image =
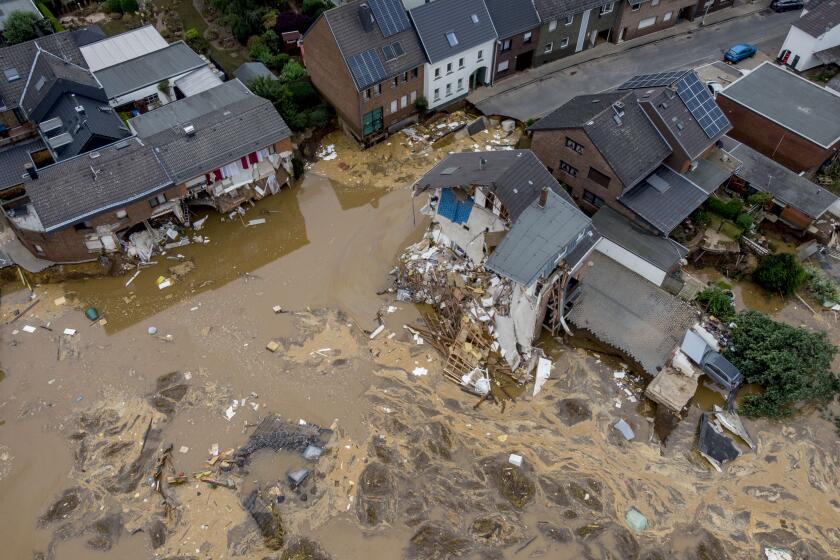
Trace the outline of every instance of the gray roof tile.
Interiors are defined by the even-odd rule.
[[[277,80],[277,76],[272,73],[262,62],[246,62],[239,66],[234,73],[235,77],[243,83],[247,85],[252,80],[258,77],[266,77],[270,79]]]
[[[641,229],[610,207],[604,206],[592,217],[592,222],[595,228],[600,235],[657,267],[661,270],[668,272],[678,268],[680,260],[688,254],[688,249],[676,242],[665,237],[653,235]]]
[[[814,83],[799,77],[787,70],[769,62],[765,62],[723,90],[719,94],[740,104],[823,147],[830,147],[840,140],[840,96]]]
[[[540,18],[535,8],[532,0],[484,0],[499,38],[508,38],[540,26]]]
[[[512,225],[510,230],[486,262],[485,267],[524,286],[530,286],[544,273],[550,273],[558,256],[566,250],[569,245],[577,242],[579,238],[591,224],[590,220],[574,205],[550,190],[545,207],[541,208],[536,199],[526,207]]]
[[[698,320],[695,312],[686,304],[603,254],[594,251],[591,256],[592,266],[584,266],[581,281],[581,292],[567,318],[575,327],[589,331],[600,340],[622,351],[638,362],[649,375],[656,375],[660,369],[666,365],[674,350],[680,344],[685,332]]]
[[[707,199],[711,194],[682,175],[663,165],[660,167],[643,182],[621,195],[620,201],[666,236]]]
[[[819,37],[833,28],[840,25],[840,0],[826,0],[813,7],[806,5],[805,10],[808,11],[791,25],[798,28],[815,38]]]
[[[537,10],[543,22],[547,22],[554,19],[569,15],[577,14],[593,8],[602,6],[611,2],[611,0],[534,0]]]
[[[144,142],[152,146],[176,183],[183,182],[232,162],[245,155],[292,136],[289,128],[270,102],[253,94],[239,80],[232,80],[202,93],[168,104],[130,120],[130,124]],[[186,136],[182,127],[190,123],[196,130],[192,136]]]
[[[66,61],[46,51],[38,51],[26,81],[26,85],[21,97],[20,106],[32,120],[39,121],[41,117],[36,111],[41,101],[48,97],[52,88],[60,81],[71,82],[95,90],[101,90],[100,86],[94,77],[87,69],[75,64]]]
[[[433,64],[479,45],[497,38],[497,34],[483,0],[437,0],[411,9],[410,15],[419,35],[428,59]],[[457,45],[451,47],[446,37],[451,31],[457,38]],[[472,19],[473,14],[479,21],[475,24]]]
[[[0,151],[0,189],[2,189],[24,183],[28,181],[28,176],[25,171],[25,165],[33,162],[29,154],[45,149],[46,147],[39,137],[35,139],[27,142],[15,144]]]
[[[95,72],[96,77],[102,85],[111,99],[160,82],[202,67],[208,64],[181,40],[164,48]]]

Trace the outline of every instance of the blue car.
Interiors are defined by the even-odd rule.
[[[724,60],[734,64],[751,57],[755,55],[757,51],[753,45],[745,44],[737,44],[731,47],[726,51],[724,53]]]

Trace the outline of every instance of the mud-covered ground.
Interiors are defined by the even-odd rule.
[[[501,406],[477,401],[440,376],[440,359],[427,344],[417,344],[402,326],[419,320],[416,310],[385,292],[397,253],[420,235],[426,223],[414,218],[406,187],[416,170],[354,187],[353,168],[365,182],[360,155],[337,143],[338,158],[314,164],[303,184],[248,211],[268,218],[268,224],[251,228],[228,222],[208,225],[211,244],[179,248],[196,266],[167,290],[157,290],[154,279],[172,263],[163,260],[126,287],[127,276],[35,287],[40,303],[0,331],[0,530],[4,559],[291,558],[597,558],[760,558],[762,545],[783,546],[800,558],[836,558],[840,545],[839,447],[833,426],[814,412],[785,422],[745,422],[759,449],[734,461],[720,475],[693,449],[700,410],[696,405],[663,446],[652,428],[653,409],[638,396],[642,385],[616,380],[617,361],[543,338],[540,343],[555,364],[542,393]],[[790,302],[779,307],[783,319],[828,331],[837,343],[836,319],[830,312],[817,316]],[[28,293],[11,284],[3,287],[0,311],[4,324],[28,304]],[[259,422],[278,414],[277,449],[252,450]],[[648,530],[635,535],[623,519],[631,506],[649,519]],[[379,147],[404,163],[418,156],[411,145]],[[630,422],[638,438],[628,443],[611,427],[620,417]],[[317,441],[325,450],[316,462],[301,458],[302,445]],[[304,466],[313,472],[294,489],[285,475]],[[81,312],[93,303],[109,322],[91,324]],[[379,313],[386,330],[370,340]],[[507,462],[511,452],[523,456],[522,468]],[[425,155],[433,163],[451,146]],[[270,340],[280,345],[276,353],[265,349]]]

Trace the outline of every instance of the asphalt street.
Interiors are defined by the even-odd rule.
[[[774,58],[784,39],[792,22],[799,17],[799,12],[774,13],[768,9],[761,12],[734,19],[597,59],[561,70],[542,79],[496,95],[478,103],[477,108],[487,115],[505,115],[522,121],[541,117],[577,95],[595,93],[611,89],[637,74],[662,72],[692,67],[722,59],[722,52],[731,45],[742,42],[750,43]]]

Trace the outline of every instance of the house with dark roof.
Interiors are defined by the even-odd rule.
[[[431,109],[444,107],[463,99],[472,89],[492,83],[496,42],[499,37],[483,0],[437,0],[412,9],[409,13],[421,43],[426,58],[424,88],[424,95]]]
[[[796,172],[817,170],[822,164],[835,155],[840,147],[840,94],[796,75],[792,72],[771,62],[765,62],[718,93],[716,101],[733,125],[729,136],[747,145]]]
[[[484,0],[498,36],[493,69],[493,81],[512,75],[516,72],[531,68],[534,62],[534,57],[539,40],[540,18],[535,8],[533,0]]]
[[[619,11],[619,16],[616,20],[610,37],[611,41],[618,43],[671,27],[681,22],[693,19],[698,5],[698,0],[619,0],[616,7]]]
[[[425,54],[407,13],[399,0],[356,0],[325,11],[307,31],[302,39],[304,60],[313,84],[335,109],[342,129],[359,143],[368,146],[417,119],[416,101],[423,96]]]
[[[151,147],[174,183],[184,188],[189,204],[211,206],[224,213],[251,199],[258,199],[277,192],[290,179],[292,147],[290,130],[271,102],[255,95],[239,80],[232,80],[204,92],[168,104],[130,120],[129,126],[145,144]]]
[[[587,49],[597,44],[610,40],[619,10],[619,3],[611,0],[533,0],[541,21],[538,45],[535,56],[535,65],[541,65]]]
[[[823,64],[840,61],[837,50],[840,50],[840,0],[826,0],[819,3],[812,2],[806,3],[798,20],[794,21],[779,52],[779,60],[784,64],[797,71],[803,71]]]
[[[576,97],[531,126],[532,149],[553,174],[569,188],[575,200],[587,211],[594,212],[605,205],[665,237],[708,198],[729,177],[725,169],[717,173],[715,159],[707,157],[730,126],[708,91],[692,72],[681,72],[636,76],[617,91]]]

